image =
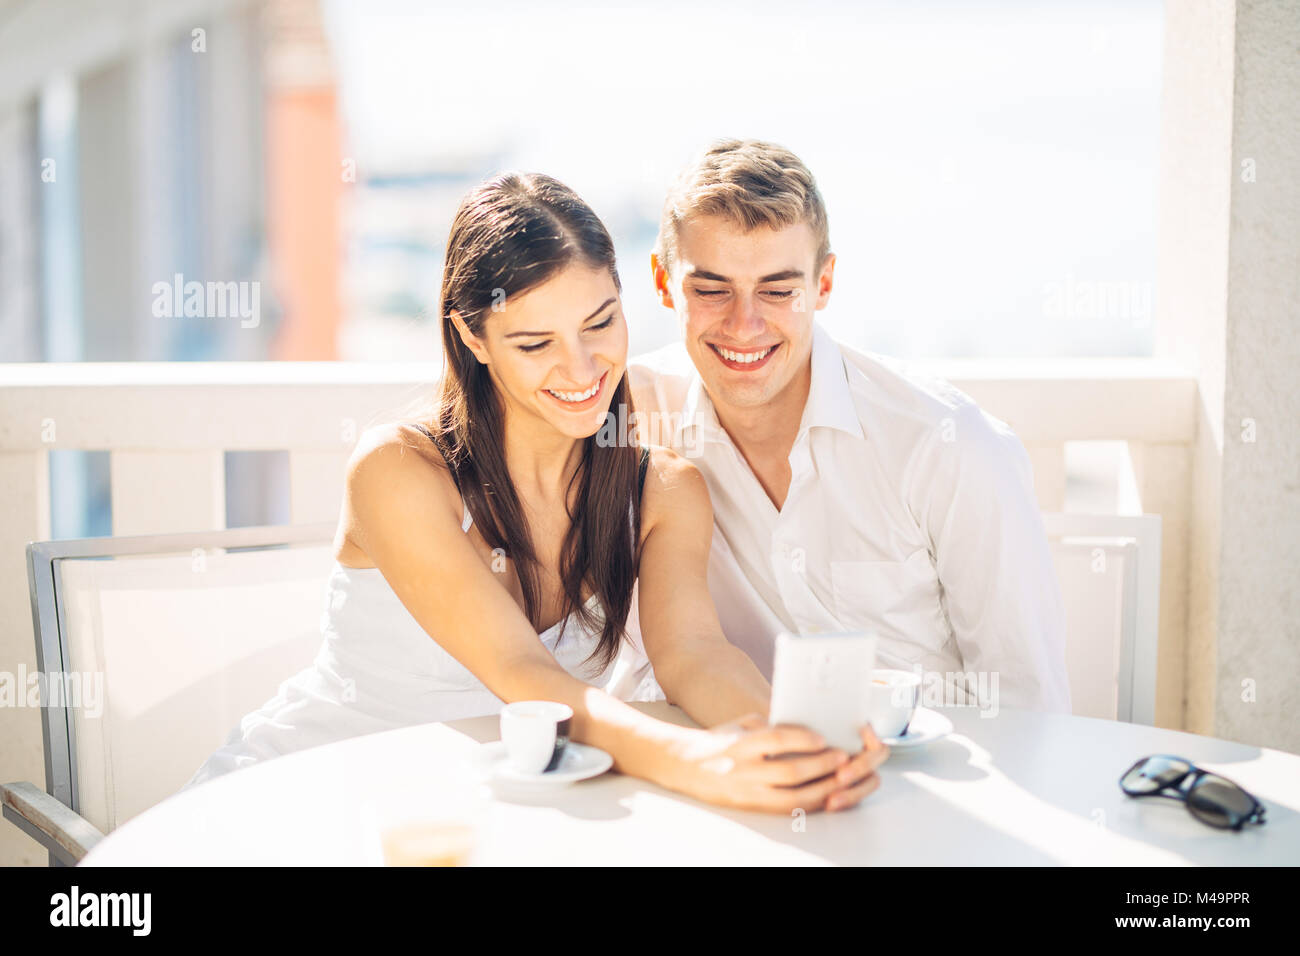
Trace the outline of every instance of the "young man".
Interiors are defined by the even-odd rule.
[[[641,433],[688,456],[706,477],[716,518],[708,581],[725,632],[770,678],[774,637],[783,630],[799,633],[864,629],[878,633],[878,666],[922,671],[927,687],[943,689],[948,701],[1069,712],[1062,602],[1034,495],[1028,455],[1012,431],[946,383],[925,379],[899,362],[837,344],[813,319],[830,298],[834,268],[825,209],[811,173],[796,156],[772,143],[730,140],[717,143],[684,173],[667,198],[651,271],[661,302],[679,318],[684,341],[633,361],[629,370]]]

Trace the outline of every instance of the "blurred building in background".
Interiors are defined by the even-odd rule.
[[[269,262],[266,238],[266,178],[264,158],[263,26],[257,5],[216,2],[82,4],[57,2],[0,4],[0,119],[4,132],[3,232],[26,238],[21,254],[4,257],[6,277],[31,291],[6,298],[0,326],[7,361],[122,361],[267,357],[281,311],[273,300],[263,303],[264,320],[251,336],[238,322],[160,320],[153,313],[154,283],[197,280],[265,280]]]
[[[136,0],[89,4],[67,0],[36,3],[0,2],[0,323],[0,359],[7,361],[329,360],[337,358],[341,314],[340,131],[334,72],[316,0]],[[93,452],[65,451],[51,457],[56,536],[109,533],[107,461]],[[275,521],[268,490],[283,482],[283,460],[256,453],[237,453],[226,461],[235,526]],[[194,283],[203,291],[195,309],[189,308]]]

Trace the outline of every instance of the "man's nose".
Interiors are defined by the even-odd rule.
[[[765,328],[765,323],[760,314],[756,297],[745,295],[733,296],[733,304],[724,322],[722,331],[738,344],[760,336]]]

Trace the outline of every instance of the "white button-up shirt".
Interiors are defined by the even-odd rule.
[[[667,445],[694,462],[707,481],[716,517],[708,583],[727,637],[749,654],[770,681],[775,635],[863,629],[877,634],[877,665],[923,672],[929,685],[945,688],[946,702],[984,703],[1068,713],[1070,706],[1064,655],[1065,612],[1036,499],[1028,456],[1012,430],[947,383],[927,379],[903,363],[840,345],[814,323],[810,393],[789,459],[792,477],[784,506],[778,511],[724,429],[685,348],[678,343],[631,361],[629,371],[641,440]]]

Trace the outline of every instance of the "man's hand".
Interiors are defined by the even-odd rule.
[[[889,755],[890,749],[878,739],[870,725],[865,725],[860,732],[864,746],[862,751],[836,771],[837,781],[843,786],[828,797],[826,807],[828,811],[840,810],[855,805],[879,787],[880,779],[876,771]]]
[[[863,742],[863,750],[835,769],[835,786],[828,794],[823,809],[829,811],[842,810],[854,806],[880,786],[880,779],[876,771],[889,755],[890,749],[881,742],[869,724],[859,731]],[[716,731],[760,731],[769,726],[760,714],[749,714],[710,729]]]

